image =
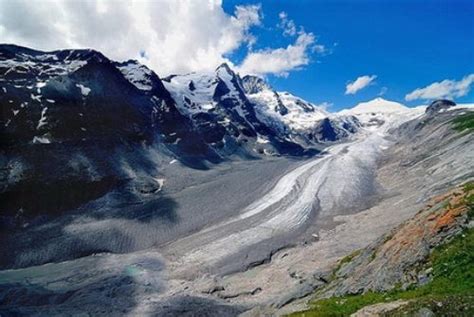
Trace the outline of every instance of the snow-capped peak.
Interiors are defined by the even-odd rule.
[[[400,103],[384,99],[379,97],[367,102],[360,103],[351,109],[342,110],[338,114],[345,115],[355,115],[364,126],[373,128],[382,127],[387,130],[424,113],[424,107],[413,108],[409,108]]]
[[[292,131],[310,131],[316,125],[319,120],[326,118],[329,114],[322,108],[293,95],[287,92],[276,92],[260,78],[252,76],[243,81],[247,94],[248,99],[255,105],[255,110],[259,119],[268,125],[273,127],[282,132],[288,129]]]
[[[216,73],[219,77],[224,76],[229,76],[233,77],[235,74],[233,70],[229,67],[227,63],[222,63],[221,65],[216,68]]]
[[[234,98],[239,99],[239,95],[243,93],[239,78],[233,70],[224,62],[212,72],[208,72],[190,73],[182,75],[174,75],[163,78],[163,83],[166,88],[171,94],[177,105],[180,112],[185,114],[190,115],[202,112],[207,112],[214,109],[216,105],[216,98]]]
[[[348,114],[353,114],[374,113],[386,113],[401,112],[409,110],[409,108],[400,103],[392,101],[387,100],[379,97],[369,101],[360,103],[351,109],[341,111],[341,113]]]

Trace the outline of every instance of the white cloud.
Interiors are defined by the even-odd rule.
[[[69,48],[92,48],[100,51],[112,59],[119,60],[136,59],[152,68],[161,76],[170,74],[212,70],[221,63],[226,62],[238,68],[242,73],[251,74],[287,76],[290,71],[299,69],[310,62],[311,54],[328,54],[325,46],[317,43],[313,33],[305,32],[302,26],[297,27],[294,21],[289,19],[285,12],[281,12],[279,25],[283,30],[284,35],[295,38],[294,42],[286,47],[268,48],[256,51],[251,50],[257,39],[252,28],[261,25],[263,16],[261,5],[250,5],[236,6],[233,14],[227,14],[222,7],[222,0],[148,0],[126,1],[90,0],[77,1],[73,0],[49,0],[33,6],[30,0],[0,0],[0,38],[2,42],[22,45],[43,50],[51,50]],[[226,56],[246,44],[249,51],[240,66],[235,66]]]
[[[279,17],[280,21],[278,25],[277,26],[283,30],[283,34],[287,36],[293,36],[297,34],[297,32],[296,25],[294,21],[290,19],[288,19],[288,16],[286,12],[283,11],[279,13]]]
[[[378,96],[382,96],[385,95],[388,90],[388,88],[384,86],[384,87],[381,88],[379,94],[378,92]]]
[[[362,89],[370,85],[377,77],[376,75],[364,75],[366,76],[361,76],[359,77],[354,81],[347,84],[345,94],[354,94],[361,90]]]
[[[44,1],[40,4],[25,0],[0,0],[0,36],[2,42],[22,45],[44,50],[50,50],[66,48],[91,48],[99,50],[112,59],[119,60],[134,58],[150,66],[160,75],[214,69],[218,64],[228,61],[224,56],[243,45],[252,45],[256,39],[249,29],[261,23],[261,9],[259,5],[236,6],[234,14],[230,15],[224,12],[221,0],[108,1],[104,0],[64,1]]]
[[[286,77],[290,71],[297,70],[310,63],[312,53],[323,54],[329,53],[324,45],[320,44],[316,44],[316,38],[312,32],[305,32],[304,28],[300,26],[298,32],[295,22],[289,18],[286,12],[283,11],[279,13],[280,22],[276,26],[283,30],[283,35],[292,37],[296,37],[294,43],[290,44],[285,48],[266,48],[261,50],[249,52],[249,53],[238,68],[239,72],[243,74],[263,75],[270,74]]]
[[[302,32],[298,36],[294,44],[290,44],[286,48],[266,49],[249,53],[239,67],[239,72],[243,74],[252,74],[257,75],[274,74],[278,76],[287,76],[289,71],[301,68],[301,66],[307,65],[310,61],[310,57],[309,55],[315,42],[314,34]]]
[[[405,100],[410,101],[420,99],[430,100],[435,99],[445,98],[452,99],[464,96],[468,94],[470,90],[471,86],[474,82],[474,74],[470,74],[458,81],[452,80],[444,80],[440,82],[435,82],[423,88],[416,89],[410,93],[405,96]]]

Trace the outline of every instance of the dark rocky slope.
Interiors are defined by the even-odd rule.
[[[2,215],[55,213],[74,208],[87,201],[98,197],[129,180],[131,173],[156,174],[156,163],[149,153],[151,149],[156,149],[164,155],[175,155],[191,165],[202,160],[218,160],[199,135],[193,132],[191,123],[177,111],[171,98],[156,75],[150,77],[151,88],[145,94],[123,76],[115,64],[98,52],[87,50],[68,50],[46,53],[3,44],[0,48],[0,102],[2,114],[1,122],[2,166],[0,199],[4,208]]]

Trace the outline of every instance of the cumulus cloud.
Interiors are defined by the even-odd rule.
[[[18,44],[44,50],[50,50],[66,48],[91,48],[99,50],[111,58],[117,60],[135,58],[148,65],[161,75],[213,69],[222,62],[230,62],[224,57],[242,45],[252,45],[257,38],[249,31],[253,27],[261,24],[262,14],[260,5],[236,6],[233,14],[224,13],[221,0],[172,0],[150,1],[117,1],[93,0],[75,1],[71,0],[59,1],[46,1],[34,4],[28,0],[0,0],[0,36],[2,42]]]
[[[249,53],[240,66],[239,71],[244,74],[252,74],[257,75],[274,74],[278,76],[287,76],[289,71],[301,68],[303,66],[308,64],[310,60],[310,55],[311,47],[315,42],[315,38],[313,34],[304,32],[299,34],[294,44],[290,44],[285,48],[269,49],[269,48]]]
[[[354,94],[366,87],[370,85],[377,77],[376,75],[364,75],[366,76],[361,76],[359,77],[354,81],[347,84],[345,93],[346,95],[350,94]]]
[[[452,80],[447,79],[440,82],[435,82],[423,88],[416,89],[410,93],[405,96],[405,100],[410,101],[420,99],[430,100],[435,99],[445,98],[452,99],[464,96],[468,94],[470,90],[471,86],[474,82],[474,74],[470,74],[458,81]]]
[[[267,48],[249,52],[241,64],[238,68],[239,72],[243,74],[250,74],[263,76],[269,74],[286,77],[290,71],[297,70],[310,63],[312,54],[316,53],[322,55],[328,52],[325,46],[321,44],[317,44],[316,38],[314,34],[310,32],[306,32],[302,26],[299,26],[299,31],[297,31],[297,27],[294,21],[288,18],[287,12],[280,12],[279,17],[280,21],[276,26],[283,30],[283,36],[294,37],[294,42],[286,47],[276,48]]]

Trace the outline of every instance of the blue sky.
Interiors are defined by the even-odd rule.
[[[268,80],[276,89],[289,91],[315,103],[329,102],[333,104],[330,110],[336,110],[377,97],[381,90],[385,90],[384,98],[399,101],[411,106],[421,104],[423,100],[406,101],[404,96],[414,90],[445,79],[459,80],[474,72],[474,1],[355,1],[318,1],[314,0],[284,1],[245,1],[225,0],[223,6],[225,11],[231,13],[236,5],[260,3],[263,15],[262,24],[253,28],[252,32],[258,38],[252,50],[283,46],[291,43],[293,39],[281,35],[281,30],[276,27],[279,22],[279,13],[283,11],[298,25],[303,26],[306,32],[311,32],[316,35],[319,43],[324,45],[332,52],[321,55],[315,53],[311,54],[311,62],[299,70],[290,72],[286,78],[272,75],[267,76]],[[374,83],[352,95],[345,95],[345,85],[362,75],[377,75]],[[247,47],[243,46],[228,56],[234,63],[239,63],[247,53]],[[474,102],[474,91],[471,90],[467,95],[454,99],[458,102]]]
[[[411,106],[426,103],[435,98],[448,97],[458,102],[474,102],[474,59],[474,0],[229,0],[168,0],[130,1],[126,0],[42,1],[40,5],[32,5],[30,0],[0,0],[0,42],[17,44],[48,51],[69,48],[92,48],[100,51],[113,60],[137,59],[152,69],[160,76],[193,72],[212,71],[223,62],[231,63],[241,74],[255,74],[265,76],[277,90],[285,90],[318,104],[331,102],[333,111],[375,98],[382,92],[384,98],[399,101]]]

